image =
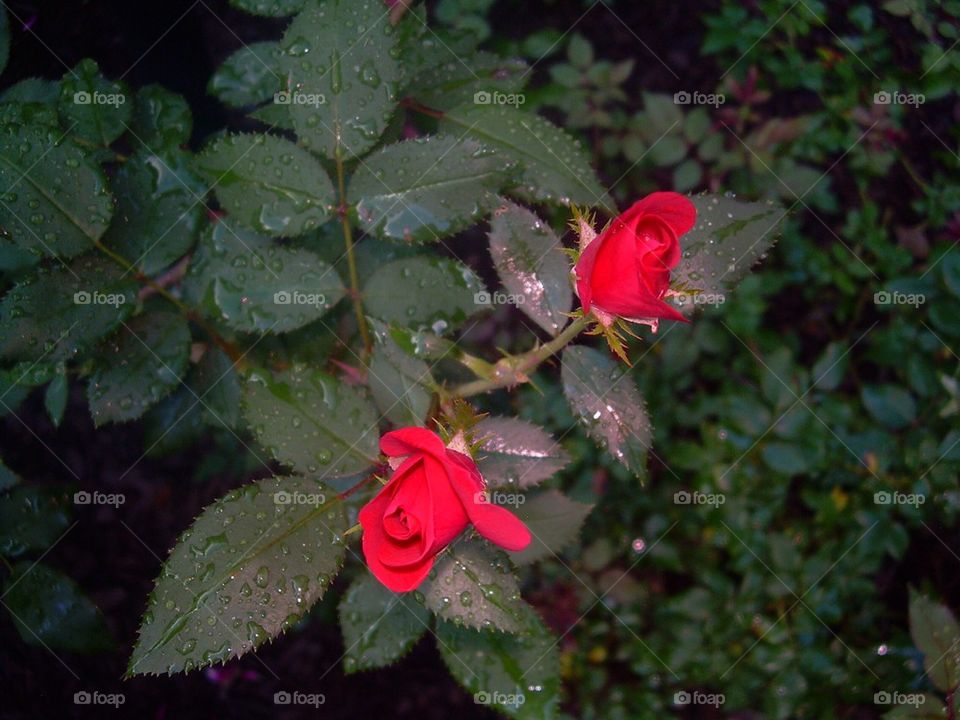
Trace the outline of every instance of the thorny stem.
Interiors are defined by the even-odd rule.
[[[98,240],[94,242],[95,247],[133,276],[153,293],[161,296],[171,303],[188,319],[200,327],[210,338],[231,359],[238,370],[243,370],[246,366],[241,353],[232,343],[223,337],[195,310],[168,291],[166,287],[139,271],[134,264]]]
[[[372,472],[367,475],[357,483],[346,490],[338,494],[337,497],[342,500],[346,499],[357,491],[388,468],[388,466],[384,464],[376,467]]]
[[[337,210],[343,230],[348,266],[351,296],[356,315],[359,332],[361,336],[364,348],[364,365],[372,350],[372,342],[363,306],[359,283],[359,279],[354,250],[354,245],[351,227],[348,215],[348,210],[345,187],[345,176],[343,158],[338,148],[336,155],[336,166],[339,196],[339,206]]]
[[[552,340],[525,353],[514,356],[507,356],[496,363],[493,377],[469,382],[454,388],[449,393],[450,397],[467,397],[488,391],[526,382],[528,374],[535,370],[541,363],[561,350],[582,332],[591,321],[587,316],[577,318]]]

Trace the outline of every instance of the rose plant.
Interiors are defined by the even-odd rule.
[[[545,118],[487,98],[522,93],[529,67],[479,50],[469,36],[434,32],[422,7],[376,0],[236,0],[235,4],[261,16],[292,17],[279,39],[241,47],[225,60],[209,82],[210,92],[235,111],[234,128],[217,133],[191,152],[191,114],[182,98],[157,86],[132,91],[85,60],[56,81],[30,80],[7,89],[0,98],[1,226],[0,356],[4,406],[11,411],[31,390],[42,387],[51,418],[58,423],[69,383],[83,383],[96,425],[143,420],[151,451],[187,443],[207,426],[225,429],[270,476],[237,488],[207,508],[182,534],[159,573],[129,664],[129,675],[185,672],[238,658],[300,623],[343,572],[348,583],[340,609],[347,672],[389,665],[429,630],[452,674],[470,691],[526,701],[497,703],[506,714],[540,718],[559,712],[557,640],[520,593],[527,565],[552,558],[574,540],[591,506],[570,500],[555,487],[569,456],[547,431],[516,417],[487,414],[489,396],[530,382],[535,372],[559,372],[571,412],[595,442],[642,480],[652,430],[642,397],[625,370],[642,357],[634,323],[688,322],[700,296],[727,293],[772,243],[782,213],[773,205],[655,191],[619,214],[575,139]],[[473,332],[489,324],[501,296],[516,304],[495,314],[533,323],[519,344],[496,352]],[[20,512],[27,489],[5,479],[4,512]],[[16,559],[41,552],[48,537],[3,551]],[[492,267],[475,251],[485,225]],[[506,292],[491,294],[481,274],[490,270]],[[130,98],[126,103],[80,102],[100,96]],[[567,221],[577,239],[567,243],[557,228]],[[603,335],[611,350],[591,344],[589,335]],[[74,593],[67,577],[50,579]]]

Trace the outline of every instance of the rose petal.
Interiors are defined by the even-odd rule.
[[[506,550],[518,551],[527,547],[531,541],[531,534],[522,521],[505,508],[487,502],[483,493],[484,489],[482,478],[472,459],[462,454],[450,451],[449,454],[455,462],[450,473],[453,487],[461,501],[468,517],[480,535]]]
[[[696,209],[692,202],[686,196],[673,192],[654,192],[637,202],[622,215],[626,221],[636,213],[653,215],[662,219],[673,231],[678,238],[693,228],[696,221]]]

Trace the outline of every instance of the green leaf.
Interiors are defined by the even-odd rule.
[[[134,136],[135,144],[142,144],[155,151],[161,148],[176,147],[186,144],[190,140],[193,123],[189,105],[182,95],[172,92],[157,84],[151,84],[141,88],[136,92],[131,132]]]
[[[345,288],[335,270],[309,250],[278,244],[251,232],[233,229],[224,218],[203,232],[200,245],[188,272],[188,294],[202,304],[206,313],[241,331],[264,333],[285,333],[319,319],[345,295]]]
[[[951,692],[960,687],[960,628],[952,612],[945,606],[937,603],[925,596],[912,591],[909,612],[909,622],[911,635],[917,647],[924,655],[924,666],[931,680],[937,688],[944,692]]]
[[[783,442],[770,442],[764,446],[761,453],[764,461],[771,469],[789,476],[803,474],[808,468],[808,461],[803,449],[799,446]]]
[[[188,365],[191,336],[186,322],[180,315],[170,312],[151,312],[140,315],[128,322],[101,346],[96,357],[97,369],[89,379],[88,394],[91,415],[97,428],[109,422],[123,422],[138,418],[179,385]]]
[[[437,622],[437,645],[445,664],[457,682],[473,695],[475,704],[489,705],[511,717],[547,720],[560,717],[559,647],[556,639],[529,605],[522,604],[523,631],[515,635],[503,635],[458,627],[450,622]]]
[[[281,42],[280,75],[286,80],[290,113],[299,141],[306,147],[327,157],[362,155],[374,145],[387,126],[396,106],[396,91],[401,69],[396,58],[396,34],[389,22],[390,9],[378,0],[310,0],[303,11],[289,25]]]
[[[113,204],[104,174],[80,148],[61,139],[62,132],[36,127],[8,126],[0,127],[0,184],[5,190],[0,196],[0,226],[18,246],[35,254],[72,256],[88,250],[106,231],[113,213]]]
[[[107,146],[122,135],[130,121],[133,103],[129,90],[123,82],[109,81],[102,75],[96,62],[87,57],[62,77],[58,111],[63,125],[69,133],[95,144]]]
[[[386,325],[373,320],[377,343],[374,348],[368,370],[368,381],[374,401],[384,417],[396,426],[423,426],[432,403],[434,382],[429,367],[424,361],[411,356],[404,352],[391,336]]]
[[[435,61],[428,66],[414,67],[410,70],[410,83],[404,88],[403,95],[414,98],[419,104],[441,111],[446,111],[460,105],[477,101],[488,104],[495,101],[522,105],[526,98],[520,93],[528,76],[528,63],[516,58],[502,58],[492,53],[480,51],[471,57],[468,65],[453,55],[449,49],[437,43],[436,50],[428,59]]]
[[[308,0],[230,0],[230,4],[234,7],[254,15],[269,17],[285,17],[299,12]]]
[[[758,258],[762,258],[776,240],[779,226],[785,215],[778,206],[771,203],[741,202],[730,197],[705,194],[690,198],[697,210],[696,226],[680,238],[683,255],[679,264],[672,272],[671,285],[688,295],[694,291],[709,295],[719,295],[722,303],[723,295],[744,277]],[[697,303],[688,301],[677,304],[683,312],[692,313]]]
[[[419,603],[415,602],[411,593],[397,594],[384,587],[373,575],[367,573],[350,585],[339,606],[339,617],[345,645],[344,670],[348,673],[387,666],[395,662],[406,654],[429,627],[430,613]]]
[[[373,273],[364,290],[364,301],[366,312],[389,324],[416,329],[431,329],[438,334],[453,330],[483,306],[478,305],[477,295],[485,291],[481,280],[469,267],[451,259],[430,257],[412,257],[385,264]]]
[[[136,153],[118,169],[113,178],[113,189],[117,199],[116,216],[103,241],[147,275],[153,275],[165,269],[188,252],[194,246],[204,215],[203,197],[206,188],[190,168],[188,155],[178,149],[169,149],[158,155],[145,150]]]
[[[480,443],[477,464],[488,488],[510,488],[523,490],[534,486],[558,473],[570,462],[570,457],[560,444],[548,432],[537,426],[517,418],[493,416],[485,418],[473,427],[473,440]]]
[[[213,74],[207,86],[208,92],[218,98],[226,105],[237,108],[261,103],[273,99],[275,94],[281,90],[282,80],[277,64],[280,54],[279,43],[275,41],[253,43],[243,46],[228,57]]]
[[[514,296],[520,309],[551,335],[557,334],[568,321],[566,314],[570,312],[573,296],[570,275],[570,265],[562,250],[560,241],[549,225],[527,209],[507,202],[493,217],[489,237],[491,255],[501,280],[507,292]]]
[[[96,652],[112,649],[113,642],[103,617],[99,610],[84,594],[74,581],[59,571],[44,564],[23,561],[16,564],[4,585],[3,601],[21,638],[29,645],[73,652]]]
[[[891,429],[902,429],[913,423],[916,418],[916,404],[911,394],[903,388],[893,385],[870,385],[862,387],[861,394],[861,400],[865,408],[876,421]]]
[[[81,256],[68,267],[58,265],[48,269],[42,269],[23,283],[10,290],[0,303],[0,357],[18,360],[31,360],[41,358],[50,363],[76,358],[117,327],[133,310],[136,285],[132,279],[123,277],[117,266],[108,259],[97,256]]]
[[[678,192],[682,192],[687,191],[697,186],[700,182],[702,178],[702,172],[700,164],[696,159],[687,159],[675,168],[673,175],[673,187]]]
[[[310,154],[286,139],[264,134],[240,134],[219,137],[195,157],[195,168],[211,182],[218,199],[233,221],[245,227],[270,236],[297,236],[317,227],[329,219],[331,206],[334,202],[334,189],[329,177],[320,165]]]
[[[0,554],[7,557],[18,557],[30,552],[43,552],[59,539],[69,526],[69,498],[62,490],[39,486],[29,486],[19,485],[0,498]]]
[[[427,578],[416,591],[423,595],[426,607],[440,618],[468,627],[482,629],[495,629],[507,632],[520,632],[523,627],[523,602],[520,598],[518,583],[506,554],[481,539],[463,536],[439,555]]]
[[[349,525],[340,500],[319,483],[299,477],[275,477],[236,489],[206,508],[170,553],[148,602],[127,672],[127,676],[184,671],[224,662],[252,650],[297,623],[308,609],[319,600],[340,568],[345,550],[342,535]]]
[[[44,402],[45,408],[54,426],[58,427],[62,421],[68,399],[69,389],[69,380],[64,369],[53,378],[47,387],[44,398]]]
[[[243,413],[259,442],[269,449],[274,458],[301,473],[313,476],[342,476],[362,471],[379,462],[377,414],[373,405],[359,389],[345,385],[327,374],[302,366],[295,367],[272,378],[264,374],[252,374],[245,386]]]
[[[612,209],[612,202],[600,185],[578,141],[542,117],[506,106],[478,105],[459,106],[445,114],[439,127],[458,136],[465,133],[502,152],[503,156],[521,161],[524,167],[520,188],[521,194],[536,200],[588,206],[602,205]]]
[[[644,473],[646,451],[651,445],[652,428],[640,392],[626,372],[607,354],[585,346],[569,346],[563,353],[562,366],[562,379],[565,395],[573,413],[586,427],[588,434],[613,457],[639,477]]]
[[[522,551],[508,553],[515,565],[524,565],[557,555],[561,550],[576,539],[585,520],[595,505],[573,501],[554,489],[544,491],[526,496],[524,502],[516,506],[514,512],[518,518],[524,522],[530,531],[533,538],[530,545]]]
[[[226,354],[214,346],[210,346],[195,367],[192,383],[194,391],[203,401],[201,405],[204,414],[209,424],[215,427],[227,427],[233,429],[238,427],[242,397],[242,389],[235,365]]]
[[[31,77],[20,81],[5,89],[0,96],[3,103],[27,103],[41,105],[56,105],[60,95],[60,85],[59,81],[35,77]],[[54,124],[56,124],[55,107],[54,112]]]
[[[364,230],[385,239],[402,240],[408,243],[432,242],[457,233],[475,224],[501,203],[497,193],[507,183],[516,164],[472,139],[458,140],[451,136],[433,136],[389,145],[365,160],[352,179],[348,192],[351,202],[356,203],[357,215]]]
[[[2,462],[2,458],[0,458],[0,492],[5,492],[9,490],[20,483],[20,478]],[[4,531],[0,530],[0,535],[2,535]]]

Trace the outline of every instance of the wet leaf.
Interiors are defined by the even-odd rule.
[[[72,256],[88,250],[106,231],[113,213],[112,199],[103,173],[80,148],[67,141],[59,142],[62,132],[38,127],[20,127],[7,125],[0,128],[0,185],[6,190],[0,194],[0,226],[18,246],[36,255]]]
[[[551,335],[557,334],[568,321],[566,313],[570,313],[573,297],[570,275],[570,265],[563,251],[559,239],[549,226],[532,212],[512,203],[507,203],[494,213],[489,236],[491,254],[501,280],[507,293],[514,295],[520,309]]]
[[[471,57],[468,64],[464,63],[439,41],[429,36],[419,41],[418,45],[427,46],[427,52],[420,53],[409,70],[410,81],[402,94],[412,97],[424,106],[445,112],[462,104],[478,101],[488,104],[493,101],[494,93],[498,94],[497,99],[510,100],[521,103],[519,94],[529,76],[527,63],[518,58],[502,58],[492,53],[481,51]]]
[[[334,189],[329,177],[320,165],[310,154],[283,138],[259,134],[238,134],[218,138],[195,157],[195,167],[212,185],[217,198],[235,223],[269,236],[296,236],[318,227],[330,217],[330,208],[334,202]]]
[[[254,15],[269,17],[285,17],[298,12],[303,8],[308,0],[230,0],[230,5]]]
[[[42,269],[21,284],[14,286],[0,302],[0,358],[26,360],[42,358],[49,363],[76,358],[94,345],[99,339],[113,331],[133,310],[136,285],[132,279],[122,277],[122,271],[110,260],[97,256],[83,256],[73,261],[70,266],[57,265],[47,269]]]
[[[518,565],[522,565],[553,557],[576,539],[585,520],[595,505],[577,502],[568,498],[557,490],[551,489],[541,492],[527,495],[524,502],[511,509],[527,526],[533,537],[530,545],[522,551],[509,553],[512,561]]]
[[[440,124],[441,129],[458,136],[465,133],[498,150],[506,157],[520,161],[524,168],[519,187],[511,193],[537,200],[592,207],[596,205],[612,206],[612,202],[601,187],[579,143],[564,131],[538,115],[524,112],[509,106],[466,104],[447,112]]]
[[[422,426],[430,409],[433,395],[430,367],[423,361],[405,353],[391,336],[388,327],[374,320],[377,343],[373,351],[368,372],[368,381],[374,401],[384,417],[397,426]]]
[[[20,478],[2,462],[2,458],[0,458],[0,492],[4,492],[12,488],[20,483]],[[0,531],[0,536],[4,535],[3,531]]]
[[[935,602],[925,596],[912,591],[909,612],[910,632],[916,646],[924,654],[924,667],[935,686],[943,692],[951,692],[960,686],[960,628],[952,612],[945,606]]]
[[[250,651],[294,625],[320,599],[341,566],[345,548],[342,536],[348,525],[341,501],[320,483],[294,476],[267,479],[234,490],[208,507],[179,539],[166,561],[150,597],[127,672],[128,676],[191,670],[227,661]]]
[[[681,261],[672,272],[671,287],[681,289],[684,295],[673,301],[684,314],[691,314],[700,303],[697,294],[705,301],[712,294],[717,302],[723,302],[725,294],[745,276],[758,259],[763,257],[776,240],[785,214],[779,206],[768,202],[742,202],[726,196],[705,194],[689,198],[698,210],[695,227],[679,239],[683,252]]]
[[[471,628],[500,630],[506,632],[519,632],[523,627],[523,603],[516,578],[506,554],[480,539],[463,536],[437,557],[434,567],[416,592],[422,595],[427,608],[439,617],[455,624]]]
[[[521,632],[512,636],[494,633],[482,633],[447,622],[437,622],[437,646],[452,676],[473,696],[476,704],[488,705],[511,717],[545,720],[560,717],[559,649],[556,639],[529,605],[522,603],[520,607],[523,624]]]
[[[385,264],[375,271],[364,289],[364,305],[369,314],[389,324],[416,329],[432,329],[437,335],[451,331],[461,324],[471,315],[484,307],[478,303],[477,294],[485,292],[480,278],[466,265],[449,259],[432,257],[413,257]]]
[[[47,487],[17,485],[10,493],[0,497],[0,554],[12,559],[31,552],[43,552],[59,539],[69,525],[71,501],[65,491]]]
[[[570,457],[560,444],[548,432],[537,426],[517,418],[492,416],[485,418],[475,425],[473,431],[474,441],[483,441],[478,451],[477,464],[488,488],[526,489],[534,486],[558,473],[570,462]]]
[[[203,401],[201,406],[208,423],[214,427],[227,427],[235,430],[239,424],[242,393],[239,377],[234,364],[226,354],[216,347],[209,347],[196,365],[192,379],[193,390]]]
[[[131,133],[134,137],[133,142],[135,147],[145,146],[155,153],[164,148],[178,147],[185,144],[190,140],[193,124],[191,111],[188,103],[182,95],[172,92],[157,84],[151,84],[141,88],[136,92]]]
[[[334,269],[309,250],[279,244],[250,232],[233,229],[226,220],[221,220],[203,233],[198,251],[191,263],[187,279],[188,295],[203,306],[205,313],[242,332],[285,333],[319,319],[345,295],[345,287]]]
[[[252,43],[243,46],[228,57],[213,74],[207,86],[208,91],[228,106],[237,108],[261,103],[273,99],[275,94],[282,89],[282,79],[277,64],[280,52],[278,41]]]
[[[119,168],[113,177],[112,186],[117,198],[116,216],[103,241],[149,276],[160,272],[188,252],[194,245],[204,216],[203,197],[206,188],[190,168],[188,155],[177,149],[169,149],[158,155],[147,151],[138,152]]]
[[[569,346],[563,353],[562,368],[562,379],[565,395],[573,413],[586,427],[587,433],[613,457],[639,477],[644,473],[647,449],[651,446],[652,428],[641,395],[630,377],[625,377],[626,372],[607,354],[585,346]]]
[[[515,164],[473,140],[459,140],[450,136],[433,136],[428,138],[406,141],[387,146],[364,161],[351,181],[348,194],[352,202],[356,203],[359,220],[365,231],[383,238],[415,243],[434,242],[470,227],[500,204],[497,192],[509,182]]]
[[[389,22],[389,9],[380,0],[309,0],[303,11],[291,22],[281,41],[280,75],[285,79],[290,115],[300,142],[312,151],[329,157],[362,155],[374,145],[384,131],[395,108],[397,83],[400,76],[399,63],[395,57],[396,35]]]
[[[136,419],[177,387],[188,367],[191,336],[186,322],[180,315],[170,312],[149,312],[141,315],[127,322],[99,348],[95,360],[98,369],[90,376],[87,391],[91,415],[97,427],[110,422],[122,422]]]
[[[4,603],[20,636],[29,645],[55,650],[75,652],[95,652],[112,649],[113,642],[103,617],[99,610],[84,594],[74,581],[59,571],[45,564],[23,561],[16,564],[4,585]]]
[[[71,134],[98,145],[107,146],[122,135],[130,121],[133,103],[130,91],[124,83],[117,81],[109,81],[102,75],[96,62],[87,58],[65,73],[62,79],[58,110],[63,125]]]
[[[297,471],[310,476],[339,476],[359,472],[378,463],[377,411],[360,389],[343,384],[327,374],[302,366],[296,366],[290,370],[272,377],[262,373],[251,375],[245,386],[243,415],[259,442],[269,449],[274,458]]]
[[[44,405],[50,419],[54,426],[59,427],[65,411],[69,393],[69,381],[65,370],[56,375],[51,381],[47,387],[44,396]]]
[[[411,593],[397,594],[384,587],[373,575],[366,573],[351,584],[339,606],[339,617],[345,645],[344,670],[348,673],[387,666],[395,662],[406,654],[429,627],[430,614],[422,605],[416,602]]]

